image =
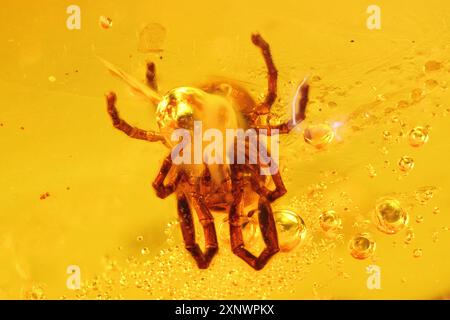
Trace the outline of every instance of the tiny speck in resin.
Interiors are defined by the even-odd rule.
[[[304,222],[299,215],[292,211],[283,209],[274,212],[274,216],[277,228],[278,233],[279,245],[281,251],[284,252],[290,251],[293,249],[303,241],[306,235],[306,227]]]
[[[108,17],[104,16],[100,16],[99,21],[99,25],[104,29],[108,29],[112,27],[112,19]]]
[[[54,76],[49,76],[48,78],[49,82],[53,82],[51,83],[56,82],[56,77]]]
[[[394,234],[400,231],[407,225],[408,221],[408,215],[406,211],[402,208],[400,201],[394,198],[383,198],[378,201],[375,208],[374,217],[375,223],[378,229],[383,232],[389,234]]]
[[[311,125],[305,129],[304,134],[304,140],[309,144],[319,149],[323,148],[327,145],[332,141],[334,137],[334,133],[331,127],[327,124],[318,124],[314,125]]]
[[[319,216],[320,225],[323,231],[328,232],[332,232],[337,230],[341,228],[341,219],[339,218],[334,210],[329,210],[324,212]]]
[[[372,256],[376,248],[376,244],[369,233],[359,233],[350,240],[349,245],[350,254],[356,259],[362,260]]]
[[[149,253],[149,249],[146,247],[145,247],[141,249],[141,254],[143,255],[147,255]]]
[[[399,168],[401,171],[406,173],[410,171],[414,168],[414,159],[408,156],[405,156],[401,157],[398,163]]]
[[[406,231],[406,235],[405,238],[404,243],[407,244],[411,243],[414,239],[415,238],[415,234],[412,228],[408,228]]]
[[[137,236],[136,240],[139,242],[143,241],[144,237],[143,239],[143,236]]]
[[[424,66],[424,71],[426,72],[430,72],[437,71],[441,69],[442,65],[440,62],[433,60],[429,60],[431,61],[427,61]]]
[[[428,135],[428,131],[425,127],[417,126],[410,131],[408,137],[409,144],[414,147],[419,147],[423,145],[427,142],[429,137]]]

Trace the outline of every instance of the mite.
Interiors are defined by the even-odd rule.
[[[228,214],[231,247],[234,254],[242,259],[255,270],[261,270],[279,249],[277,231],[272,209],[270,204],[287,192],[279,172],[268,175],[260,175],[261,162],[237,164],[175,164],[170,153],[164,160],[157,176],[152,185],[158,197],[163,199],[174,193],[176,197],[179,222],[186,249],[192,256],[199,268],[206,269],[219,249],[212,211]],[[116,108],[116,95],[112,92],[106,93],[107,110],[114,127],[133,138],[153,142],[161,142],[169,148],[174,148],[174,143],[171,139],[172,133],[177,129],[192,130],[195,121],[202,121],[204,127],[220,129],[253,129],[268,136],[275,134],[287,134],[304,119],[308,99],[309,85],[304,81],[299,87],[296,96],[294,116],[288,121],[274,125],[270,123],[271,108],[277,98],[277,70],[273,62],[269,44],[258,34],[254,34],[250,37],[254,45],[260,49],[267,68],[268,88],[263,100],[257,103],[246,90],[232,81],[212,81],[200,87],[178,87],[161,96],[157,92],[155,63],[148,63],[146,72],[147,86],[136,80],[107,62],[103,61],[112,73],[124,80],[135,89],[145,95],[156,107],[156,119],[160,131],[144,130],[131,125],[121,118]],[[257,257],[246,249],[243,236],[241,217],[245,216],[244,210],[253,204],[257,208],[258,220],[261,233],[266,248]],[[204,232],[205,248],[201,249],[196,240],[193,213],[196,213]],[[245,149],[247,160],[248,142]]]

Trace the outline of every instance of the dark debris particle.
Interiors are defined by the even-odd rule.
[[[46,192],[42,194],[41,193],[40,200],[44,200],[50,196],[49,192]]]
[[[350,40],[351,43],[354,43],[356,41],[354,40]]]

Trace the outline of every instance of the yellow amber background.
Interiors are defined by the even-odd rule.
[[[381,30],[366,29],[367,6],[373,3],[359,0],[335,1],[153,1],[20,1],[3,0],[0,15],[0,101],[0,299],[31,298],[178,298],[199,299],[236,298],[315,299],[366,298],[371,299],[412,298],[445,298],[450,292],[450,214],[450,162],[449,133],[450,3],[441,0],[420,1],[378,0],[381,11]],[[214,75],[237,79],[258,98],[265,92],[266,82],[263,58],[250,42],[250,33],[260,31],[271,46],[279,75],[279,100],[273,109],[283,118],[290,106],[296,87],[306,74],[310,77],[311,93],[306,122],[280,142],[281,164],[288,193],[273,206],[288,206],[300,214],[309,229],[304,243],[289,253],[278,253],[264,270],[256,273],[231,253],[226,241],[208,270],[199,271],[183,248],[179,234],[174,197],[159,200],[150,186],[168,149],[163,146],[130,139],[113,128],[106,113],[104,94],[109,89],[118,93],[118,107],[124,118],[143,128],[156,128],[154,108],[107,72],[97,56],[105,58],[143,81],[146,60],[155,60],[161,92],[183,85],[195,85]],[[409,214],[415,238],[405,245],[406,228],[396,235],[386,235],[377,230],[370,217],[378,199],[385,196],[399,197]],[[316,123],[336,124],[335,139],[322,151],[303,142],[303,126]],[[138,34],[149,23],[160,23],[167,31],[161,53],[145,53],[138,51]],[[370,232],[377,246],[373,257],[356,261],[348,251],[348,242],[358,232]],[[332,238],[321,231],[319,217],[325,210],[335,210],[344,224],[341,233]],[[416,149],[408,144],[408,132],[415,127],[429,125],[429,142]],[[66,267],[75,264],[81,267],[82,289],[74,292],[66,288]],[[81,30],[66,29],[66,7],[74,3],[81,7]],[[366,267],[372,263],[381,267],[381,290],[368,290]],[[413,157],[415,166],[407,175],[399,171],[397,163],[404,154]],[[112,18],[112,25],[106,29],[99,26],[99,16]],[[51,195],[41,201],[40,196],[47,192]]]

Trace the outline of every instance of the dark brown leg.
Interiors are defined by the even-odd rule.
[[[119,114],[115,105],[116,101],[116,96],[114,92],[110,92],[106,94],[107,106],[107,110],[112,120],[114,127],[118,129],[126,134],[132,138],[144,140],[152,142],[159,141],[164,141],[164,137],[160,134],[153,131],[149,131],[137,128],[130,125],[127,122],[120,118]]]
[[[306,107],[308,102],[309,86],[306,82],[299,87],[296,97],[299,96],[298,103],[298,109],[295,114],[295,121],[292,119],[284,123],[276,125],[255,125],[251,127],[258,129],[265,129],[268,136],[273,134],[272,130],[276,129],[281,134],[287,134],[297,125],[302,122],[305,118]]]
[[[261,157],[264,156],[264,161],[267,163],[274,161],[271,156],[264,144],[259,143],[259,151],[257,159],[257,164],[245,164],[245,171],[250,173],[250,177],[252,184],[252,189],[262,197],[266,197],[271,203],[285,194],[286,194],[287,190],[284,184],[279,170],[276,171],[276,173],[270,175],[273,181],[275,186],[275,190],[269,190],[266,186],[266,175],[261,175]],[[249,151],[249,147],[246,143],[246,153],[250,152]]]
[[[242,215],[242,203],[243,189],[242,172],[233,172],[233,181],[234,199],[229,212],[230,234],[231,247],[233,252],[256,270],[261,270],[267,263],[271,257],[279,251],[277,232],[270,203],[264,196],[260,196],[258,207],[259,211],[259,219],[260,229],[266,246],[262,253],[257,258],[245,248],[240,220],[240,216]],[[237,171],[242,167],[236,166]]]
[[[257,166],[251,170],[251,176],[252,186],[255,192],[261,196],[267,198],[270,202],[274,202],[277,199],[286,194],[287,190],[285,186],[279,171],[271,176],[275,186],[275,190],[269,190],[265,185],[265,179],[262,179],[263,176],[259,173],[259,167]]]
[[[205,250],[203,255],[205,262],[208,266],[211,261],[213,257],[218,251],[218,244],[214,221],[213,217],[209,210],[202,199],[196,195],[192,195],[192,203],[194,208],[198,215],[199,219],[204,231],[205,245]]]
[[[152,185],[155,190],[158,197],[163,199],[165,198],[174,192],[178,184],[181,176],[177,173],[174,177],[173,181],[169,181],[166,185],[164,182],[172,166],[172,162],[171,155],[168,155],[164,160],[159,172]]]
[[[146,77],[147,83],[153,90],[157,91],[158,89],[157,83],[156,80],[156,75],[155,64],[152,62],[148,62],[147,64]]]
[[[253,34],[251,38],[254,45],[260,48],[263,55],[268,72],[268,90],[264,101],[255,108],[255,113],[258,115],[270,113],[270,109],[276,98],[277,94],[277,79],[278,73],[273,61],[269,45],[262,37],[260,34]]]
[[[185,193],[178,193],[177,197],[178,209],[178,214],[179,216],[181,229],[186,248],[191,254],[200,269],[204,269],[208,267],[213,257],[218,252],[218,246],[214,224],[212,216],[207,208],[197,199],[193,199],[193,204],[199,216],[200,221],[204,229],[205,239],[205,252],[203,253],[195,239],[195,229],[190,207],[187,199]]]

